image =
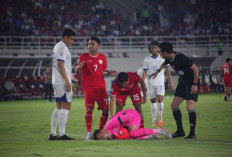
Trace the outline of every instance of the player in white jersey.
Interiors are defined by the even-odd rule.
[[[65,29],[63,32],[62,36],[62,40],[58,43],[55,46],[53,50],[53,57],[52,78],[52,84],[54,89],[54,93],[56,101],[56,107],[52,115],[51,120],[51,133],[49,139],[50,140],[74,140],[74,138],[71,138],[67,136],[65,132],[67,120],[68,120],[68,116],[71,105],[72,97],[72,87],[71,85],[72,71],[71,54],[67,46],[71,46],[74,42],[75,33],[73,30],[69,29]],[[57,136],[56,129],[57,131],[57,126],[59,123],[59,136]]]
[[[151,104],[151,111],[153,119],[153,126],[158,126],[156,125],[163,126],[163,120],[162,115],[164,106],[163,101],[163,99],[165,91],[165,87],[164,82],[165,78],[164,74],[164,70],[163,70],[159,72],[158,76],[154,79],[148,79],[148,97],[150,98]],[[150,76],[148,75],[150,75],[157,71],[157,70],[161,65],[164,61],[164,60],[159,54],[158,42],[154,41],[153,41],[149,44],[148,48],[151,55],[147,56],[144,60],[143,73],[142,77],[143,79],[144,80]],[[166,67],[166,71],[170,84],[170,89],[174,88],[173,87],[173,85],[171,75],[169,68],[170,67]],[[157,111],[159,114],[159,119],[157,124],[157,122]]]

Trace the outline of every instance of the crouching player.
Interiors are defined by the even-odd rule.
[[[137,111],[130,109],[126,109],[128,110],[121,111],[114,115],[107,123],[105,129],[101,130],[98,129],[94,131],[93,139],[98,140],[102,140],[121,139],[146,139],[150,138],[157,137],[160,135],[163,135],[169,139],[173,138],[169,131],[163,128],[155,129],[139,128],[141,119],[140,116]]]

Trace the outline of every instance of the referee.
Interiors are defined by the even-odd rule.
[[[184,54],[176,52],[173,51],[173,45],[167,42],[164,42],[159,45],[160,50],[160,54],[165,60],[164,62],[156,72],[151,75],[150,75],[148,79],[155,78],[162,69],[168,64],[178,73],[179,77],[178,83],[171,105],[173,113],[173,115],[177,125],[177,131],[173,134],[172,135],[173,138],[186,136],[182,125],[182,117],[181,112],[179,108],[179,106],[185,99],[186,101],[186,105],[189,116],[190,126],[190,132],[188,136],[184,138],[187,139],[196,139],[195,131],[196,121],[196,114],[194,110],[194,106],[196,101],[197,103],[199,87],[200,85],[198,77],[199,77],[199,71],[198,67],[194,64],[192,60],[184,55]]]

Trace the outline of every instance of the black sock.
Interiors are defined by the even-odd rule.
[[[192,111],[189,111],[189,115],[190,129],[190,135],[195,135],[195,131],[196,121],[196,114],[194,110],[190,110]]]
[[[182,132],[183,131],[182,120],[182,115],[180,109],[173,111],[173,115],[176,122],[177,128],[177,132]]]

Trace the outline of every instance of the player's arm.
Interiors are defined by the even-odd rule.
[[[71,90],[71,83],[69,81],[65,70],[64,63],[63,61],[58,61],[58,65],[59,71],[61,75],[65,82],[65,90],[66,92],[70,92]]]
[[[193,75],[194,79],[193,77],[193,83],[190,93],[196,93],[197,91],[197,84],[199,75],[199,71],[198,67],[194,64],[189,68],[193,70]]]
[[[110,114],[109,118],[111,119],[112,118],[114,114],[113,115],[114,104],[116,97],[116,95],[111,95],[110,99],[110,103],[109,108]]]
[[[147,70],[145,69],[143,71],[142,78],[143,82],[146,78],[147,74]]]
[[[77,76],[79,75],[83,66],[85,62],[86,61],[81,61],[79,65],[76,66],[75,72]]]
[[[148,79],[155,78],[156,78],[159,72],[164,69],[167,65],[168,64],[164,61],[160,67],[160,68],[157,69],[157,71],[149,76]]]
[[[166,69],[166,73],[170,84],[170,90],[173,90],[173,83],[171,73],[169,67],[164,68]]]
[[[140,83],[143,94],[143,97],[142,104],[145,104],[146,102],[146,88],[145,83],[143,79],[144,78],[141,78],[139,83]]]
[[[113,70],[103,69],[103,75],[106,76],[116,76],[117,75],[117,71]]]

